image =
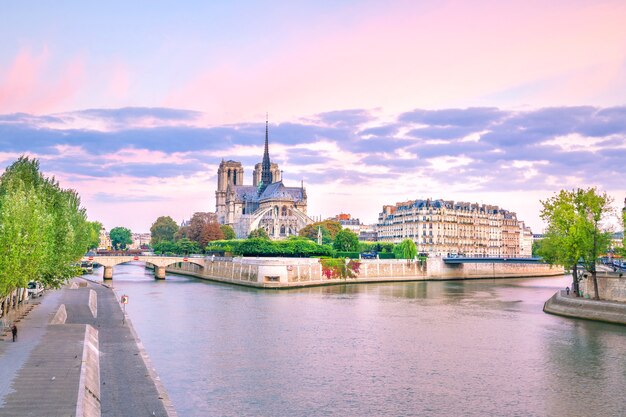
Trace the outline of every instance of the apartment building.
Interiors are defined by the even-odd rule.
[[[416,244],[418,252],[427,253],[432,256],[460,255],[478,257],[521,257],[521,230],[516,214],[493,205],[427,199],[425,200],[413,200],[384,206],[378,218],[378,240],[397,243],[408,238],[413,240]]]

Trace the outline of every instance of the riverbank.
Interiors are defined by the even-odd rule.
[[[430,258],[425,262],[408,262],[404,260],[361,260],[352,278],[329,277],[319,259],[313,258],[242,258],[201,259],[194,263],[180,262],[165,268],[168,273],[186,275],[208,280],[259,288],[282,289],[333,285],[351,283],[369,283],[485,279],[536,277],[562,275],[564,269],[537,262],[529,262],[525,260],[506,260],[488,261],[488,260],[448,263],[441,258]]]
[[[544,312],[561,316],[626,325],[626,303],[588,299],[566,294],[565,290],[559,290],[544,305]]]
[[[41,305],[35,307],[29,315],[19,323],[18,341],[14,343],[5,339],[0,346],[0,416],[41,415],[112,416],[129,415],[142,415],[176,417],[176,413],[148,360],[147,356],[129,322],[124,317],[115,293],[109,287],[75,278],[71,283],[56,291],[51,291],[43,297]]]

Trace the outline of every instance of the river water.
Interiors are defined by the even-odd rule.
[[[493,280],[346,285],[281,291],[259,290],[172,275],[159,282],[141,264],[116,265],[112,283],[118,292],[129,295],[128,314],[181,417],[208,416],[618,416],[626,416],[626,327],[558,317],[541,312],[543,304],[557,290],[568,285],[569,277]]]

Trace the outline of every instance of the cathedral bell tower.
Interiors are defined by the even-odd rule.
[[[219,166],[217,174],[218,176],[218,183],[216,193],[216,213],[219,224],[223,224],[226,222],[227,208],[227,190],[230,185],[243,185],[244,170],[240,162],[232,161],[233,160],[225,161],[223,159]]]

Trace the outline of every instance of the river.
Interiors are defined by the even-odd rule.
[[[568,285],[569,277],[344,285],[279,291],[254,289],[171,275],[159,282],[140,264],[116,265],[112,283],[118,292],[130,296],[126,310],[173,402],[180,417],[233,416],[626,416],[626,327],[559,317],[542,313],[543,303],[558,289]]]

